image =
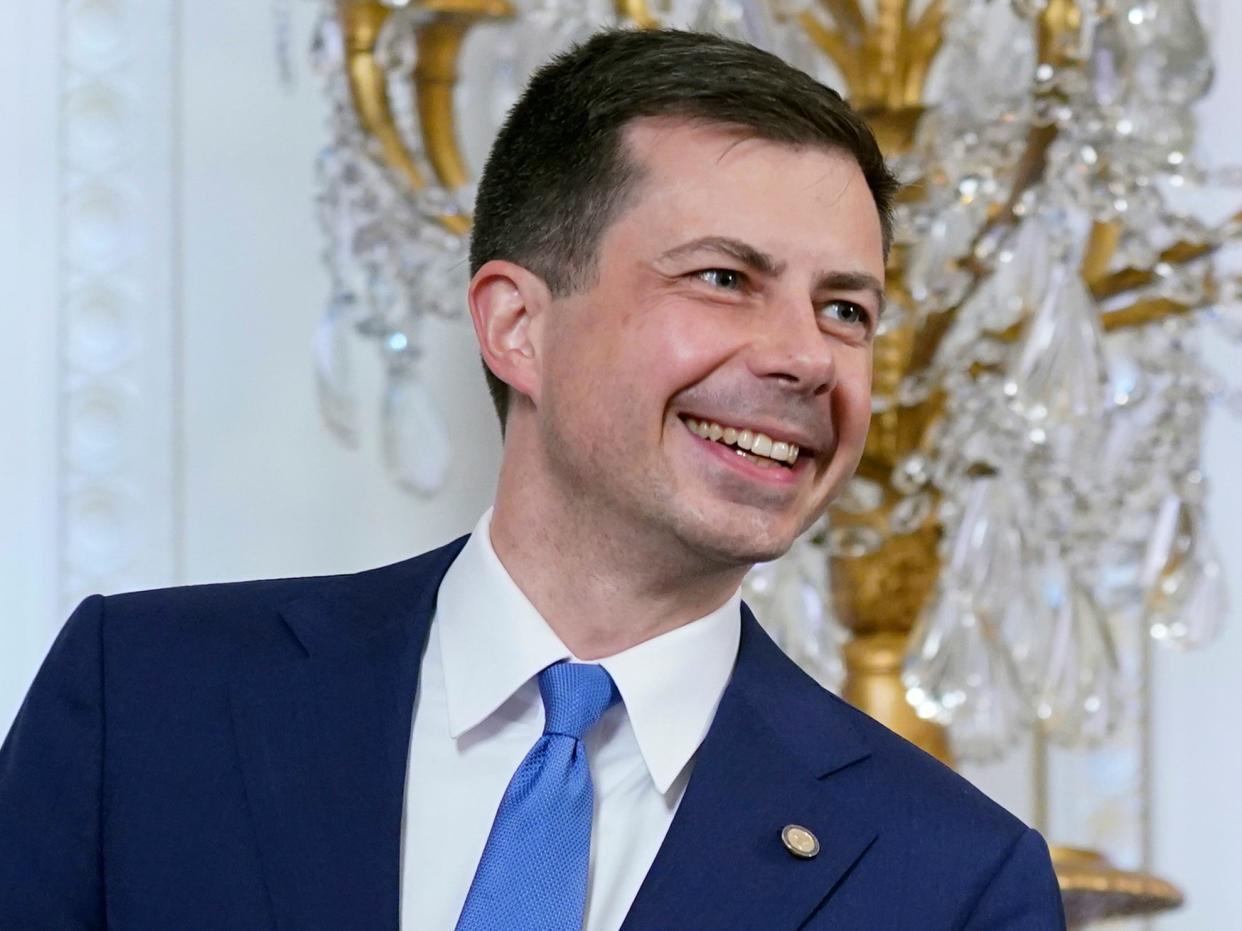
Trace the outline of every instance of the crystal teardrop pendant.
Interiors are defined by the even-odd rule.
[[[1142,54],[1135,56],[1134,65],[1138,85],[1149,99],[1184,105],[1193,103],[1206,93],[1212,82],[1213,68],[1210,45],[1192,0],[1158,0],[1143,5],[1149,8],[1148,13],[1135,26],[1137,37],[1142,46]]]
[[[1018,506],[1003,483],[994,477],[973,478],[966,491],[959,522],[950,539],[941,582],[912,633],[903,677],[908,699],[920,716],[948,725],[954,751],[963,758],[981,761],[999,757],[1011,744],[1022,725],[1031,715],[1009,647],[996,624],[1020,593],[1023,557],[1017,519]]]
[[[1047,293],[1053,268],[1051,255],[1052,249],[1044,222],[1040,217],[1032,217],[1023,222],[1014,235],[1010,248],[1006,252],[1009,258],[996,272],[995,281],[998,292],[1016,300],[1020,307],[1029,311],[1039,306],[1042,298]],[[994,329],[1001,330],[1009,326],[1013,321],[1007,318],[996,320]]]
[[[1203,646],[1214,640],[1220,633],[1227,609],[1227,593],[1221,564],[1213,557],[1187,562],[1174,581],[1170,580],[1173,595],[1161,610],[1154,610],[1150,618],[1152,636],[1163,644],[1181,649],[1191,649]]]
[[[1146,554],[1143,581],[1148,586],[1147,609],[1151,636],[1161,644],[1180,649],[1191,649],[1207,644],[1217,636],[1223,624],[1227,606],[1226,588],[1221,565],[1202,526],[1202,518],[1198,511],[1176,497],[1170,497],[1165,502],[1157,519]]]
[[[383,448],[385,463],[398,483],[406,489],[423,496],[433,496],[444,486],[451,462],[451,442],[443,419],[424,382],[418,376],[414,364],[389,364],[382,413]]]
[[[310,55],[312,64],[317,71],[325,75],[330,75],[344,62],[344,40],[339,19],[335,11],[327,9],[321,12],[314,30]]]
[[[1130,89],[1132,70],[1131,43],[1127,41],[1130,26],[1122,17],[1114,15],[1103,18],[1095,32],[1095,39],[1087,66],[1087,73],[1097,100],[1104,106],[1112,106],[1121,102]]]
[[[351,344],[356,305],[350,294],[337,294],[329,302],[314,331],[313,338],[313,353],[318,401],[322,417],[335,436],[348,446],[357,446],[358,434],[356,391],[352,376]]]
[[[1033,421],[1061,424],[1100,421],[1105,400],[1105,364],[1098,314],[1080,276],[1062,264],[1055,268],[1043,303],[1028,324],[1005,387],[1015,409]]]
[[[1019,525],[1020,506],[1013,489],[1000,479],[983,477],[972,480],[965,496],[961,521],[952,536],[946,573],[953,578],[961,580],[990,611],[997,611],[1012,599],[1020,586],[1024,563]]]
[[[912,248],[906,274],[906,284],[914,301],[936,307],[950,306],[960,298],[969,282],[969,276],[957,268],[957,261],[969,252],[970,243],[978,227],[978,220],[967,207],[955,203],[936,216],[930,229]]]
[[[942,584],[913,630],[902,678],[908,700],[919,716],[948,726],[955,755],[964,759],[983,761],[1000,757],[1015,739],[1029,713],[1012,664],[987,615],[977,610],[967,592]]]
[[[1122,702],[1119,666],[1112,636],[1106,619],[1089,592],[1068,568],[1051,560],[1042,568],[1040,590],[1048,631],[1037,666],[1041,673],[1035,697],[1035,710],[1049,738],[1057,743],[1070,746],[1098,742],[1113,731],[1120,718]]]

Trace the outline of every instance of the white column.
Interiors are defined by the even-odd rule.
[[[175,193],[177,182],[178,4],[132,0],[64,0],[57,104],[63,133],[57,159],[57,304],[60,326],[57,367],[60,416],[58,441],[59,557],[59,603],[63,613],[86,594],[165,584],[177,575],[179,513],[176,472],[178,384],[176,380],[178,316],[175,282],[179,240]]]

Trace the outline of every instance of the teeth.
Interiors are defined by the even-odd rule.
[[[773,460],[769,458],[752,454],[741,450],[735,449],[734,451],[736,455],[745,459],[764,469],[779,468],[778,464]]]
[[[755,461],[761,463],[771,461],[784,462],[792,466],[799,457],[800,449],[797,444],[774,440],[765,434],[745,429],[724,426],[710,421],[702,421],[687,417],[685,422],[691,431],[702,438],[738,447],[740,455],[749,455]]]

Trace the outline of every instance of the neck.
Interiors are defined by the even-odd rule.
[[[630,527],[615,517],[584,513],[562,496],[540,494],[540,477],[527,473],[517,475],[502,467],[491,525],[491,543],[505,569],[564,644],[580,659],[593,660],[610,656],[704,616],[724,605],[739,587],[748,566],[710,565],[670,541],[660,546],[649,527]]]

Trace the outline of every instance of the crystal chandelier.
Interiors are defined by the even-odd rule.
[[[1211,57],[1194,0],[321,0],[312,56],[331,100],[331,140],[318,159],[318,211],[333,288],[314,339],[321,409],[333,432],[350,444],[361,435],[352,353],[367,343],[378,351],[386,378],[380,418],[384,458],[398,483],[417,494],[434,495],[452,467],[449,434],[419,372],[428,317],[462,318],[473,185],[493,134],[531,71],[554,53],[604,26],[680,26],[722,33],[765,47],[844,93],[869,121],[907,187],[899,205],[888,279],[890,301],[876,345],[872,427],[861,469],[821,523],[785,558],[751,573],[746,593],[791,656],[850,700],[942,759],[996,759],[1026,732],[1074,748],[1111,734],[1126,710],[1135,630],[1178,649],[1208,642],[1224,614],[1223,580],[1204,518],[1205,481],[1199,465],[1205,414],[1224,388],[1198,357],[1195,341],[1208,329],[1242,339],[1230,312],[1241,290],[1221,257],[1242,240],[1242,215],[1202,209],[1242,174],[1195,163],[1193,106],[1212,82]],[[1176,890],[1158,888],[1153,899],[1175,902]]]
[[[1118,628],[1143,627],[1167,646],[1192,647],[1210,640],[1224,612],[1223,579],[1204,522],[1204,479],[1198,465],[1206,410],[1222,388],[1195,352],[1195,332],[1239,292],[1215,261],[1223,246],[1242,237],[1242,212],[1208,222],[1190,208],[1192,191],[1210,189],[1216,179],[1192,163],[1193,105],[1211,83],[1211,58],[1192,0],[1046,0],[1042,2],[929,4],[920,20],[906,19],[909,49],[930,47],[927,18],[944,13],[931,96],[883,82],[854,101],[871,113],[913,195],[901,207],[890,284],[899,311],[878,347],[873,429],[863,469],[832,510],[825,544],[832,559],[835,612],[856,636],[846,649],[846,666],[869,667],[903,635],[902,685],[918,719],[947,726],[955,757],[983,761],[1001,755],[1031,724],[1052,743],[1081,747],[1111,734],[1122,715],[1126,690],[1116,644]],[[821,44],[849,76],[849,54],[839,49],[844,4],[824,3],[838,12],[834,38]],[[863,20],[861,51],[883,40],[884,23]],[[931,729],[930,747],[946,757],[942,735]]]
[[[1198,466],[1205,410],[1221,388],[1197,358],[1193,335],[1239,288],[1216,271],[1215,254],[1242,231],[1242,213],[1211,224],[1187,208],[1188,194],[1217,180],[1192,162],[1193,105],[1211,83],[1211,60],[1193,0],[536,0],[323,0],[312,53],[332,103],[331,141],[318,158],[318,207],[333,289],[315,334],[321,411],[336,435],[353,444],[361,433],[352,357],[361,342],[377,347],[385,375],[381,428],[384,458],[400,485],[427,496],[440,489],[452,464],[449,434],[419,372],[427,317],[461,318],[475,173],[493,133],[530,71],[552,54],[604,25],[675,25],[721,32],[767,48],[847,93],[873,125],[909,189],[900,206],[889,283],[892,303],[877,347],[873,429],[863,466],[818,533],[782,564],[755,572],[751,597],[780,601],[784,644],[827,680],[840,679],[840,620],[860,641],[913,631],[902,684],[919,719],[948,725],[956,756],[994,758],[1036,720],[1052,740],[1075,745],[1109,734],[1120,713],[1120,674],[1112,627],[1140,623],[1170,646],[1193,646],[1210,638],[1223,612],[1223,581],[1203,519],[1204,480]],[[832,563],[832,586],[810,569],[825,553]]]

